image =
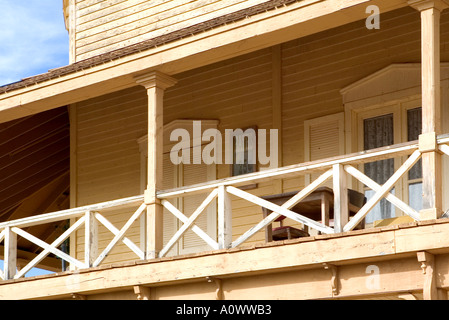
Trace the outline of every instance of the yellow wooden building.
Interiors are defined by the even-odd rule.
[[[63,8],[70,39],[70,64],[0,88],[0,167],[2,186],[0,193],[0,255],[5,265],[0,274],[0,299],[221,299],[446,299],[449,286],[449,144],[449,20],[449,0],[63,0]],[[56,273],[29,278],[25,275],[36,266]],[[175,132],[188,133],[187,147],[179,150]],[[253,151],[259,157],[256,164],[232,162],[240,157],[248,160]],[[248,132],[256,135],[244,148],[238,148]],[[203,159],[216,141],[212,163]],[[172,160],[181,154],[187,155],[179,165]],[[225,140],[228,130],[234,131],[235,139]]]

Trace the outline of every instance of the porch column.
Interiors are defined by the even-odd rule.
[[[157,257],[163,246],[163,208],[160,201],[156,196],[156,192],[162,188],[163,176],[162,177],[163,167],[163,99],[165,90],[175,84],[176,80],[169,76],[159,72],[155,71],[141,76],[135,77],[136,82],[147,89],[148,99],[148,143],[147,186],[145,193],[145,203],[147,204],[146,227],[146,259],[153,259]]]
[[[422,133],[419,138],[419,143],[420,149],[423,154],[422,159],[423,181],[423,209],[420,213],[423,220],[430,219],[438,219],[442,214],[442,170],[441,155],[438,151],[438,146],[436,142],[437,135],[441,133],[441,120],[440,116],[441,110],[440,81],[440,15],[442,10],[449,7],[449,0],[409,0],[409,5],[421,12],[421,30],[422,38],[421,42],[422,66]]]

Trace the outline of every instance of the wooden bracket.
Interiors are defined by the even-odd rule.
[[[224,295],[222,285],[222,280],[220,279],[215,278],[211,277],[206,277],[207,282],[211,283],[214,282],[217,288],[216,293],[216,300],[224,300]]]
[[[151,300],[151,289],[148,287],[138,286],[134,286],[134,292],[137,296],[137,300],[143,301],[147,300]]]
[[[423,294],[424,300],[434,300],[438,299],[438,291],[436,286],[435,265],[435,260],[434,255],[424,251],[417,253],[417,258],[421,265],[422,270],[424,275]]]
[[[75,300],[87,300],[86,296],[79,294],[72,293],[71,296],[72,299]]]
[[[403,293],[398,295],[398,298],[402,300],[418,300],[418,299],[414,294],[410,293]]]
[[[339,294],[338,287],[338,267],[334,265],[326,263],[323,264],[325,270],[329,270],[330,271],[332,275],[331,279],[332,295],[337,295]]]

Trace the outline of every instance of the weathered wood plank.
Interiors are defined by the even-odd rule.
[[[13,279],[17,271],[17,234],[10,227],[6,227],[4,231],[5,240],[4,251],[5,249],[4,258],[4,269],[3,276],[5,280]]]
[[[91,268],[98,254],[98,221],[95,217],[95,213],[91,211],[87,211],[85,214],[85,245],[84,254],[86,267]]]
[[[343,228],[349,221],[349,204],[347,184],[346,173],[342,164],[337,164],[333,166],[333,181],[334,203],[334,226],[335,232],[342,232]]]
[[[218,189],[218,240],[219,248],[223,249],[231,247],[232,243],[232,206],[230,198],[228,193],[224,186],[220,186]]]

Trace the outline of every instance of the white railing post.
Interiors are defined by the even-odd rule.
[[[348,196],[348,192],[346,180],[346,173],[342,164],[335,164],[333,167],[333,181],[334,203],[334,227],[335,233],[343,232],[343,228],[349,221],[349,212],[348,207],[349,201]]]
[[[85,214],[85,260],[86,268],[92,267],[94,262],[98,255],[98,222],[95,216],[95,212],[87,211]]]
[[[13,279],[16,274],[17,270],[17,234],[13,232],[8,225],[5,229],[4,257],[4,276],[5,280]]]
[[[230,248],[232,244],[232,210],[230,197],[226,190],[226,186],[219,186],[218,189],[218,240],[219,248],[222,249]]]

